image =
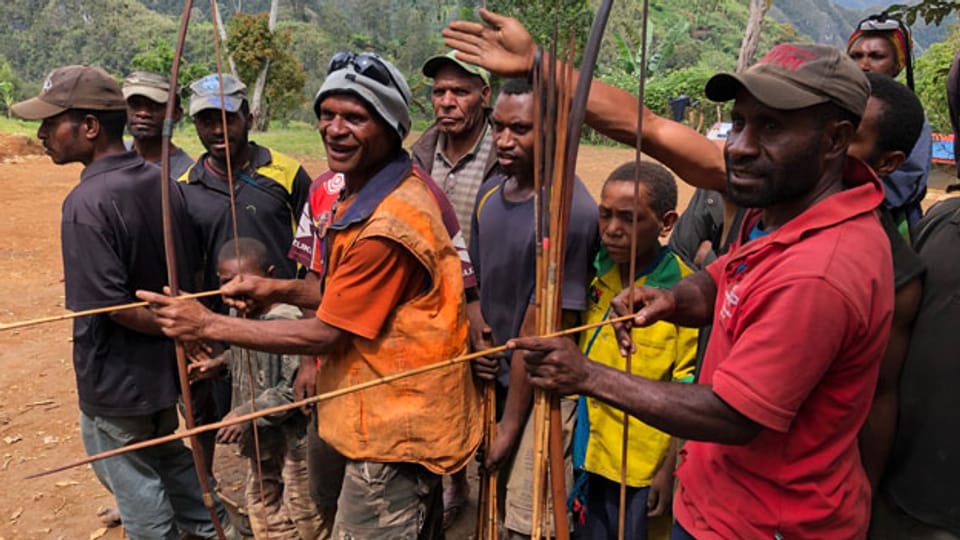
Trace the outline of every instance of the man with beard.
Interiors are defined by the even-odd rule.
[[[315,316],[299,320],[254,321],[213,314],[198,303],[142,291],[142,298],[151,302],[168,335],[223,341],[267,352],[324,355],[315,379],[320,394],[451,359],[467,351],[467,329],[461,264],[436,202],[420,171],[401,146],[409,130],[411,93],[401,72],[376,54],[339,52],[333,57],[314,106],[331,171],[343,174],[343,187],[331,219],[323,231],[326,257],[321,281],[322,297]],[[459,363],[317,403],[318,437],[330,446],[321,512],[334,512],[334,538],[442,538],[440,477],[466,467],[480,444],[479,399],[469,365]]]
[[[645,326],[661,320],[697,327],[712,321],[714,327],[697,386],[645,380],[590,362],[566,340],[532,338],[514,340],[510,346],[528,350],[525,360],[533,384],[565,395],[575,393],[596,397],[670,434],[688,439],[674,506],[675,538],[800,537],[864,537],[869,519],[870,485],[860,461],[856,438],[870,408],[893,312],[893,276],[889,243],[874,210],[884,200],[880,180],[863,162],[845,157],[870,95],[868,81],[855,64],[837,49],[809,44],[779,44],[744,74],[718,74],[707,83],[706,95],[717,102],[735,99],[732,114],[733,127],[724,147],[728,195],[737,206],[750,207],[733,250],[668,290],[644,288],[622,294],[613,302],[617,314],[629,314],[628,304],[639,308],[631,324]],[[626,351],[633,347],[626,326],[619,329],[620,346]]]
[[[182,118],[183,113],[180,96],[177,91],[170,92],[169,79],[161,74],[148,71],[134,71],[123,81],[122,90],[127,106],[127,127],[133,138],[132,145],[127,149],[133,149],[146,161],[159,164],[162,150],[162,129],[166,105],[171,96],[175,101],[173,121],[175,126]],[[170,142],[170,175],[172,179],[177,179],[187,171],[195,162],[185,151]]]
[[[36,135],[55,164],[83,163],[80,181],[63,202],[61,228],[66,307],[75,311],[131,303],[136,289],[161,290],[167,282],[160,202],[162,181],[158,169],[124,147],[122,137],[127,109],[119,85],[101,68],[75,65],[55,69],[48,77],[39,96],[14,105],[10,112],[22,118],[42,121]],[[173,341],[163,336],[157,318],[145,307],[74,319],[73,355],[80,412],[80,431],[85,451],[90,455],[171,434],[178,427],[176,404],[179,391]],[[180,440],[94,462],[91,467],[102,484],[114,494],[126,532],[131,539],[178,539],[182,532],[202,538],[216,538],[211,518],[204,508],[198,477],[189,451]],[[189,235],[178,234],[178,275],[187,287],[198,260]],[[186,220],[183,197],[176,185],[170,187],[173,227],[178,232]],[[214,502],[229,539],[239,538],[219,500]]]

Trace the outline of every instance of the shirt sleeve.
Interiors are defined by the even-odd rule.
[[[742,330],[734,336],[733,345],[727,357],[721,361],[713,375],[713,391],[729,405],[752,420],[772,430],[786,433],[799,409],[833,364],[843,345],[848,328],[855,325],[855,311],[841,292],[823,278],[806,276],[768,289],[756,289],[743,298],[739,308],[737,327]],[[713,332],[729,331],[715,324]]]
[[[72,221],[63,223],[61,230],[65,283],[65,302],[68,309],[76,311],[106,307],[136,300],[129,286],[127,269],[112,241],[112,234],[101,225]]]
[[[587,306],[587,288],[592,278],[592,264],[598,245],[598,207],[586,189],[578,180],[574,187],[573,202],[572,206],[574,211],[569,221],[564,260],[562,299],[562,309],[574,311],[584,311]]]
[[[327,279],[322,300],[316,315],[322,321],[345,331],[367,339],[375,339],[397,306],[416,297],[427,288],[430,276],[413,254],[394,241],[383,238],[366,238],[357,242],[345,255],[334,271]]]

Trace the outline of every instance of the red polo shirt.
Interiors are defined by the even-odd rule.
[[[699,379],[729,405],[765,428],[748,445],[736,446],[691,441],[686,444],[674,512],[680,524],[699,540],[743,538],[830,538],[865,538],[869,518],[870,488],[861,463],[856,439],[872,400],[892,318],[894,286],[890,245],[873,210],[883,201],[883,190],[877,178],[861,161],[848,159],[844,177],[848,189],[826,198],[769,235],[746,243],[747,235],[760,216],[756,210],[746,216],[737,247],[707,268],[717,286],[713,329]]]

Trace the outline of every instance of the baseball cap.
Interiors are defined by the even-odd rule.
[[[70,65],[54,69],[46,78],[39,95],[11,106],[11,112],[17,116],[29,120],[40,120],[52,117],[70,109],[100,110],[105,111],[126,110],[126,104],[119,85],[107,72],[97,66],[79,65]]]
[[[316,96],[314,104],[315,112],[319,118],[321,101],[329,95],[346,93],[357,96],[376,112],[385,122],[403,140],[410,130],[411,122],[408,105],[412,99],[410,90],[401,72],[389,62],[378,55],[367,53],[338,52],[331,59],[327,76]]]
[[[830,102],[852,113],[858,117],[862,117],[870,91],[870,85],[864,73],[845,53],[834,47],[812,44],[786,43],[776,46],[755,64],[743,73],[723,73],[713,76],[706,84],[705,95],[713,101],[727,101],[734,98],[738,89],[742,87],[763,104],[779,110],[795,110]]]
[[[459,60],[455,55],[456,51],[451,49],[447,54],[434,56],[428,59],[422,67],[422,71],[424,75],[431,78],[435,77],[437,71],[444,65],[453,64],[470,74],[479,77],[485,85],[489,86],[490,82],[490,74],[487,70],[475,65]]]
[[[124,99],[128,99],[132,96],[137,95],[143,96],[157,103],[166,103],[169,98],[170,94],[169,78],[159,73],[148,71],[134,71],[125,79],[121,87]]]
[[[192,93],[189,105],[189,115],[193,116],[204,110],[210,109],[225,110],[232,113],[239,111],[243,103],[247,101],[246,90],[247,86],[234,76],[227,74],[222,75],[223,87],[223,97],[221,101],[220,76],[212,74],[191,82],[190,87]]]

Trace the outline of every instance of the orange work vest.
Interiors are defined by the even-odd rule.
[[[437,206],[424,181],[412,171],[378,204],[369,218],[339,231],[330,231],[327,275],[332,275],[353,245],[362,238],[381,237],[397,242],[414,255],[429,273],[429,291],[398,307],[373,341],[352,334],[344,345],[321,359],[316,388],[320,394],[463,355],[467,349],[467,327],[460,259],[444,226]],[[468,363],[461,363],[318,403],[319,437],[350,460],[418,463],[436,474],[449,474],[465,467],[480,444],[479,397]]]

